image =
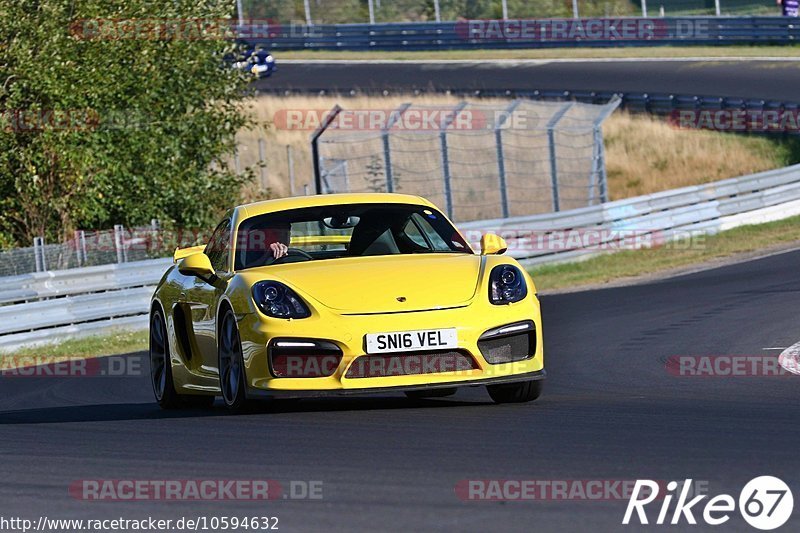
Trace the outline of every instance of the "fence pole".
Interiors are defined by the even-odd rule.
[[[159,231],[160,227],[158,219],[153,218],[150,223],[151,227],[150,251],[151,253],[158,250],[160,248],[159,237]]]
[[[437,23],[441,23],[441,18],[440,1],[438,0],[434,0],[435,20]]]
[[[295,176],[293,156],[293,149],[291,145],[286,145],[287,155],[288,174],[289,176],[290,195],[293,196],[295,195]]]
[[[516,99],[506,109],[504,113],[497,122],[495,126],[495,136],[498,167],[499,181],[501,200],[502,217],[507,219],[510,215],[505,164],[502,134],[504,125],[509,118],[520,104],[522,100]]]
[[[385,173],[387,185],[387,192],[391,193],[394,192],[394,186],[392,164],[389,131],[411,105],[410,103],[404,103],[393,113],[392,113],[381,133],[382,135],[384,162]]]
[[[578,1],[576,0],[572,0],[573,14],[573,18],[579,18],[579,12]]]
[[[502,16],[503,20],[508,20],[508,5],[507,0],[502,0]]]
[[[43,237],[35,237],[33,241],[34,251],[35,264],[36,272],[43,272],[47,270],[46,260],[45,253],[45,243]]]
[[[455,118],[457,117],[467,104],[467,102],[463,101],[456,106],[448,117],[442,123],[440,129],[440,146],[442,159],[444,192],[446,204],[446,209],[448,217],[453,218],[453,209],[454,211],[452,192],[449,158],[447,139],[447,130]]]
[[[244,19],[242,0],[237,0],[236,4],[237,10],[239,30],[237,31],[241,32],[243,31]]]
[[[77,266],[80,267],[83,265],[83,260],[81,252],[81,230],[75,230],[73,239],[74,243],[76,256]]]
[[[124,263],[123,238],[123,233],[124,229],[122,225],[114,225],[114,239],[116,251],[117,259],[117,263]]]
[[[559,185],[558,180],[557,153],[555,139],[555,128],[557,124],[561,119],[575,103],[570,101],[555,113],[547,124],[551,177],[553,205],[553,211],[557,212],[560,211]]]
[[[375,24],[375,20],[374,1],[372,0],[368,0],[369,20],[370,24]]]
[[[310,4],[310,0],[304,0],[304,7],[306,22],[307,26],[312,26],[313,24],[311,16]]]
[[[260,178],[262,192],[268,188],[267,180],[266,155],[265,156],[266,148],[266,144],[263,138],[259,138],[258,142],[259,156]]]
[[[715,0],[715,12],[717,17],[721,16],[721,11],[720,0]]]
[[[645,18],[648,16],[647,11],[647,0],[641,0],[641,16]]]
[[[337,104],[334,107],[323,122],[311,136],[312,160],[315,182],[316,194],[322,194],[323,192],[319,148],[318,143],[321,136],[330,126],[343,109]]]
[[[80,244],[80,248],[83,258],[84,264],[88,264],[88,258],[86,241],[85,232],[84,230],[79,230]]]
[[[598,179],[600,202],[603,203],[608,202],[607,177],[604,153],[604,147],[601,128],[603,123],[622,103],[622,99],[617,93],[605,104],[604,108],[595,120],[593,127],[595,136],[594,137],[598,156],[597,163],[599,171]]]

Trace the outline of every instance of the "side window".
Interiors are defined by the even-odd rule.
[[[412,218],[424,234],[426,241],[430,242],[433,250],[450,250],[450,247],[434,228],[431,223],[418,213],[415,213]]]
[[[430,245],[426,241],[419,229],[412,216],[408,221],[404,227],[402,231],[409,239],[419,246],[424,249],[430,249]],[[414,215],[415,218],[418,215]]]
[[[230,250],[230,241],[231,223],[229,218],[220,223],[214,231],[205,250],[215,271],[227,271],[228,265],[228,261]]]

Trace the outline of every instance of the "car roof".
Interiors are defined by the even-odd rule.
[[[437,209],[430,201],[418,196],[394,193],[347,193],[343,194],[329,194],[289,197],[264,201],[243,205],[236,208],[242,220],[257,215],[301,208],[353,204],[405,204],[420,205]]]

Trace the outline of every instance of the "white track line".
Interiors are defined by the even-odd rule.
[[[601,62],[605,63],[626,62],[795,62],[800,64],[800,57],[772,57],[764,56],[750,57],[746,56],[726,57],[649,57],[637,58],[633,57],[619,58],[569,58],[515,59],[360,59],[280,59],[279,52],[277,58],[280,64],[322,64],[349,65],[370,64],[375,65],[410,64],[439,65],[462,64],[504,66],[541,65],[551,63],[574,63]]]
[[[798,342],[783,351],[779,357],[779,363],[784,369],[792,373],[800,375],[800,342]]]

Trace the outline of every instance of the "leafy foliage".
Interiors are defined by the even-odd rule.
[[[221,163],[233,150],[236,132],[249,124],[241,102],[246,97],[247,77],[226,65],[223,57],[234,49],[229,34],[213,24],[221,20],[226,29],[235,9],[233,0],[29,0],[0,0],[0,105],[3,121],[0,137],[0,245],[29,245],[33,237],[43,234],[50,242],[71,235],[73,228],[108,228],[114,224],[141,225],[156,217],[166,226],[207,227],[235,201],[242,182],[252,177],[252,171],[238,176]]]

